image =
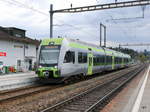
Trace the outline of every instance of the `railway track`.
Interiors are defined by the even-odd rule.
[[[8,94],[14,92],[16,92],[27,89],[30,89],[42,86],[42,85],[39,84],[39,85],[26,86],[21,88],[12,89],[8,90],[4,90],[0,91],[0,96],[4,94]]]
[[[101,107],[104,106],[106,100],[110,98],[110,96],[111,96],[115,93],[134,77],[141,72],[144,68],[145,67],[139,67],[123,75],[108,81],[109,82],[104,82],[104,83],[86,91],[79,94],[57,104],[47,108],[41,111],[42,112],[87,112],[96,111],[97,107]]]
[[[0,94],[0,103],[8,101],[17,99],[27,97],[25,96],[30,96],[35,94],[38,93],[47,91],[61,87],[65,86],[65,84],[61,84],[63,85],[35,85],[21,88],[5,91],[1,91]],[[76,83],[80,81],[74,81],[74,82],[69,85]],[[89,77],[88,79],[84,79],[84,80],[88,80],[89,79],[89,80],[93,77]],[[128,71],[130,71],[130,69],[134,69],[133,68],[129,68],[125,71],[129,70]],[[120,73],[123,71],[117,71],[118,74],[119,73]],[[113,72],[115,73],[111,73],[114,74],[116,73],[116,72]],[[97,76],[92,76],[95,77]],[[83,80],[79,80],[82,81],[83,81]]]
[[[35,85],[37,86],[23,87],[25,88],[15,89],[13,90],[0,92],[0,103],[8,101],[17,99],[27,97],[25,96],[30,96],[34,94],[47,91],[58,88],[59,87],[61,87],[61,85],[50,85],[52,86],[46,85]]]
[[[64,84],[60,85],[38,85],[25,87],[12,90],[6,91],[1,91],[0,94],[0,103],[7,102],[13,100],[15,100],[23,98],[34,95],[38,93],[49,91],[60,87],[64,87],[66,85]],[[119,73],[118,74],[122,72],[123,71],[127,71],[125,72],[129,71],[135,67],[131,68],[130,68],[119,71],[112,73],[113,74]],[[76,80],[75,82],[70,84],[70,85],[78,82]],[[88,78],[89,80],[92,78]],[[109,77],[111,77],[110,75]],[[87,80],[86,78],[85,80]],[[82,79],[81,81],[83,81]]]

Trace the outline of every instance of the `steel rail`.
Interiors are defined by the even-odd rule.
[[[0,99],[0,103],[5,102],[12,100],[13,100],[17,99],[22,98],[33,95],[34,94],[36,94],[42,92],[51,90],[56,89],[63,86],[59,85],[55,85],[57,86],[53,86],[45,88],[44,87],[38,90],[34,90],[26,93],[24,93],[17,95],[12,96],[4,98],[2,98]],[[7,93],[12,93],[10,92],[9,92]]]
[[[30,85],[32,86],[27,86],[19,88],[12,89],[8,90],[4,90],[0,91],[0,96],[4,94],[9,94],[9,93],[22,91],[26,89],[30,89],[40,87],[44,86],[42,85]]]

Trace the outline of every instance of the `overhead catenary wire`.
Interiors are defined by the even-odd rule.
[[[106,14],[111,18],[112,22],[116,24],[117,25],[118,24],[115,20],[112,15],[111,15],[106,12],[105,14]],[[123,26],[119,26],[119,27],[122,31],[124,34],[125,35],[127,36],[125,37],[129,37],[131,36],[127,35],[126,31],[121,27]],[[118,0],[115,0],[115,4],[117,1]],[[97,2],[99,1],[97,0],[96,0]],[[119,29],[119,31],[120,31],[120,30]]]
[[[123,26],[119,26],[120,30],[118,31],[122,31],[124,34],[125,35],[127,36],[125,37],[129,37],[131,36],[127,35],[126,31],[121,27]],[[113,16],[107,13],[104,14],[107,14],[112,20],[112,22],[116,24],[117,26],[118,24],[114,19],[113,21]]]
[[[36,9],[25,4],[16,0],[8,0],[11,1],[15,2],[15,3],[20,5],[24,7],[25,8],[30,9],[35,12],[45,15],[49,17],[49,14],[48,14]],[[82,32],[83,32],[92,36],[97,36],[92,33],[88,32],[80,28],[70,24],[63,24],[62,26],[68,25],[66,26],[68,26],[76,29],[81,31],[82,30]],[[56,19],[58,21],[60,21],[64,23],[64,21]],[[127,35],[126,32],[123,34]]]
[[[13,5],[28,9],[32,10],[32,11],[43,15],[49,17],[49,14],[34,8],[35,7],[31,7],[23,3],[16,0],[0,0],[1,1],[6,2]],[[93,37],[94,36],[95,37],[97,36],[92,33],[90,33],[80,28],[70,24],[67,24],[63,21],[55,18],[55,20],[60,21],[58,22],[65,23],[59,26],[66,26],[71,27],[77,30],[80,30],[78,31],[91,35]],[[83,31],[81,31],[81,30],[82,30]]]

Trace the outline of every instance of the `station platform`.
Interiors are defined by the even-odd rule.
[[[25,86],[31,85],[35,83],[36,83],[36,82],[38,78],[36,74],[34,73],[36,72],[30,71],[32,72],[18,73],[14,73],[6,75],[0,75],[0,90],[5,90],[17,88]]]
[[[140,82],[139,85],[137,89],[138,89],[138,93],[134,104],[131,112],[150,112],[150,64],[145,72],[144,76],[141,80],[141,84]]]
[[[150,112],[150,65],[145,69],[146,70],[142,72],[136,77],[122,90],[105,106],[103,110],[99,111],[102,112]]]

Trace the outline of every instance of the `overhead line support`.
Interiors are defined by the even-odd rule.
[[[138,44],[126,44],[120,45],[120,47],[123,46],[150,46],[150,43],[140,43]]]
[[[51,3],[50,8],[50,12],[49,10],[50,14],[50,38],[54,37],[53,36],[53,5]]]
[[[101,23],[100,24],[100,48],[102,45],[102,28],[104,28],[104,47],[106,47],[106,26]]]
[[[73,8],[63,9],[57,10],[53,10],[53,6],[51,3],[50,8],[50,38],[54,37],[53,36],[53,14],[56,13],[76,13],[81,12],[92,11],[101,10],[108,9],[119,8],[128,7],[139,6],[144,5],[142,6],[146,5],[150,5],[150,0],[143,0],[139,1],[135,0],[137,1],[133,1],[119,2],[113,3],[103,4],[95,5],[80,7]]]
[[[134,6],[149,5],[150,4],[150,0],[145,0],[139,1],[135,0],[137,1],[133,1],[121,2],[112,3],[104,4],[97,5],[87,6],[81,7],[71,8],[65,9],[55,10],[52,12],[57,13],[75,13],[80,12],[91,11],[98,10],[111,9],[115,8],[130,7]]]

